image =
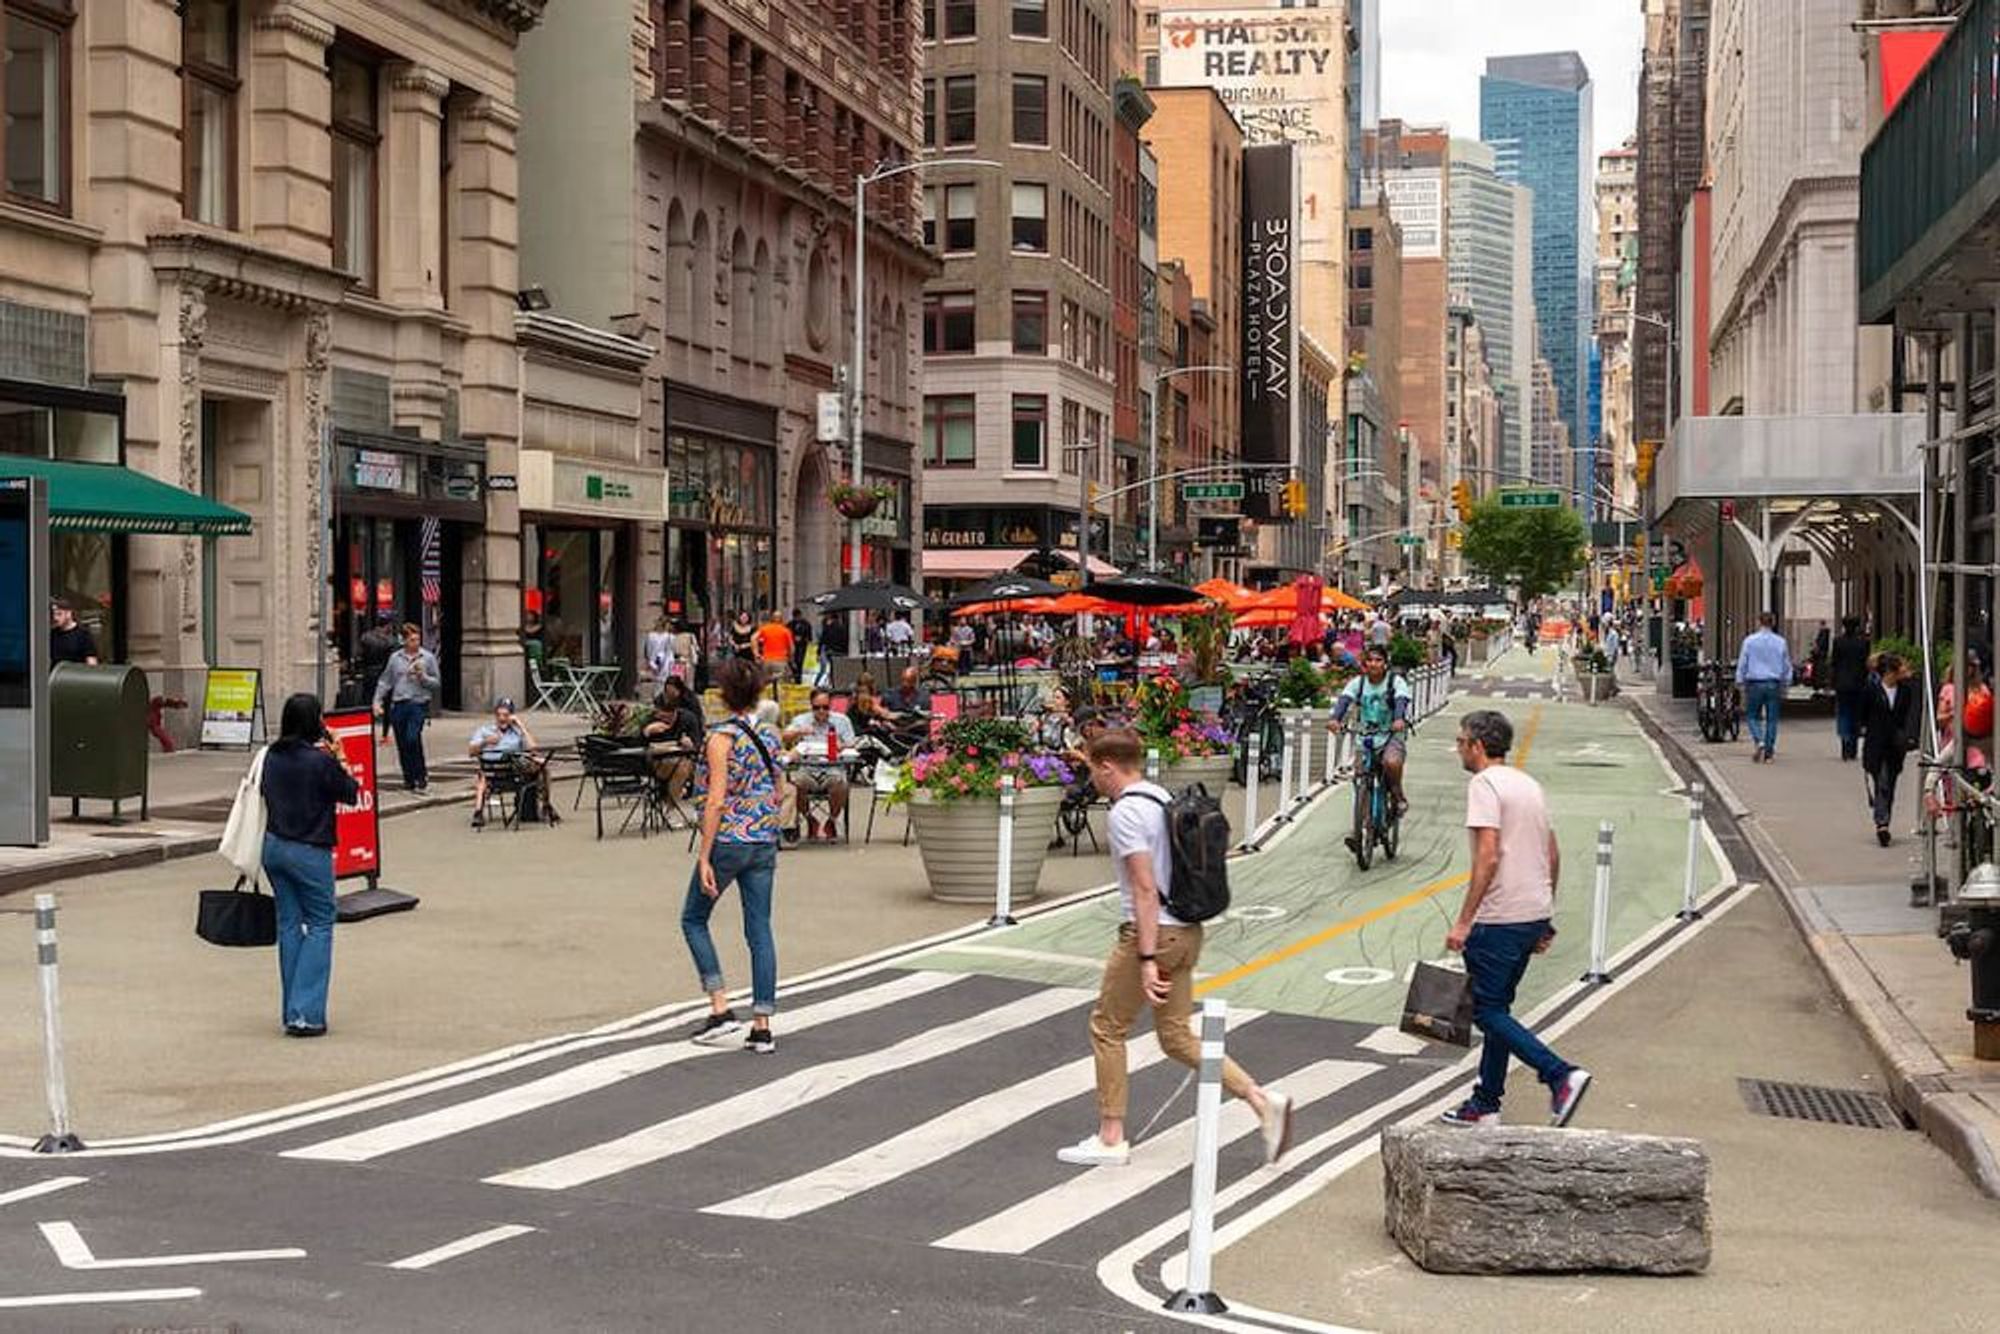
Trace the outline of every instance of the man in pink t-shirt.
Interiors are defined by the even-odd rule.
[[[1441,1117],[1448,1125],[1473,1126],[1498,1123],[1509,1057],[1520,1057],[1551,1090],[1551,1125],[1568,1124],[1592,1078],[1587,1070],[1566,1063],[1511,1014],[1510,1008],[1532,956],[1546,951],[1554,937],[1553,898],[1560,871],[1560,851],[1549,823],[1545,793],[1533,778],[1506,763],[1514,732],[1504,714],[1476,709],[1461,720],[1457,744],[1464,769],[1473,776],[1468,785],[1466,822],[1470,836],[1472,868],[1465,900],[1445,942],[1449,950],[1463,953],[1473,999],[1473,1020],[1484,1036],[1477,1084],[1465,1102]]]

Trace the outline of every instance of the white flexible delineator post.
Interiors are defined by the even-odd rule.
[[[1690,784],[1689,824],[1685,868],[1683,905],[1676,917],[1682,921],[1699,920],[1703,915],[1698,905],[1698,879],[1701,833],[1704,805],[1704,787],[1698,780]]]
[[[57,939],[55,925],[56,901],[54,894],[38,893],[33,904],[37,952],[37,968],[42,1007],[45,1056],[45,1088],[52,1130],[34,1145],[37,1152],[50,1153],[76,1152],[86,1147],[73,1132],[67,1093],[59,991]]]
[[[1200,1022],[1201,1055],[1196,1102],[1196,1121],[1185,1286],[1167,1299],[1164,1309],[1182,1313],[1217,1314],[1228,1308],[1212,1288],[1214,1217],[1220,1136],[1219,1132],[1227,1009],[1226,1001],[1211,997],[1203,1001]]]
[[[1612,877],[1613,853],[1613,825],[1609,820],[1601,822],[1598,835],[1591,929],[1591,946],[1590,967],[1580,980],[1591,985],[1601,985],[1612,981],[1607,964],[1609,903]]]
[[[1003,771],[1001,775],[998,844],[998,858],[995,913],[988,923],[989,929],[1017,925],[1011,913],[1011,890],[1016,790],[1012,773]]]

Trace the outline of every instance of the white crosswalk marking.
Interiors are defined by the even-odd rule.
[[[1195,1139],[1195,1120],[1191,1117],[1135,1147],[1127,1164],[1091,1169],[989,1217],[937,1240],[934,1244],[943,1248],[1004,1254],[1023,1254],[1134,1198],[1187,1168]],[[1295,1108],[1307,1107],[1382,1068],[1372,1062],[1320,1061],[1297,1072],[1278,1086],[1293,1097]],[[1231,1104],[1224,1112],[1231,1120],[1221,1128],[1224,1146],[1257,1132],[1257,1123],[1242,1104]]]
[[[857,1083],[943,1056],[1081,1005],[1095,994],[1077,989],[1051,987],[975,1016],[923,1032],[882,1050],[809,1068],[686,1114],[642,1128],[614,1140],[486,1178],[487,1183],[546,1190],[566,1190],[664,1160],[833,1095]]]
[[[1094,1089],[1094,1061],[1084,1058],[967,1102],[907,1131],[816,1170],[706,1208],[708,1213],[783,1220],[825,1208],[920,1170],[1058,1104]],[[1128,1071],[1136,1073],[1165,1059],[1154,1034],[1149,1032],[1128,1047]],[[1229,1028],[1233,1034],[1259,1016],[1256,1012],[1231,1011]]]
[[[285,1152],[284,1157],[327,1161],[362,1162],[507,1119],[608,1087],[618,1082],[726,1049],[700,1046],[679,1038],[591,1060],[495,1093]],[[788,1035],[909,1000],[964,980],[968,975],[917,971],[787,1013],[782,1023]]]

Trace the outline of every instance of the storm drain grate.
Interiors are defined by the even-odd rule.
[[[1738,1078],[1739,1091],[1751,1113],[1778,1118],[1844,1125],[1870,1129],[1900,1130],[1905,1127],[1901,1117],[1884,1095],[1863,1090],[1830,1088],[1770,1080]]]

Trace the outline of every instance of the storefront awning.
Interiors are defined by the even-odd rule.
[[[214,537],[250,534],[252,525],[249,515],[123,466],[7,456],[0,458],[0,475],[39,477],[47,481],[50,528],[61,531]]]
[[[1015,569],[1023,561],[1036,554],[1033,548],[926,548],[922,558],[922,569],[926,578],[962,579],[981,578]],[[1092,556],[1090,560],[1090,572],[1096,576],[1108,577],[1120,573],[1117,568]],[[1074,566],[1076,559],[1074,552],[1057,551],[1052,554]]]

